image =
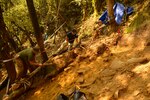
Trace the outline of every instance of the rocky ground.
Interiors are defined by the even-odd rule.
[[[84,92],[89,100],[128,100],[149,100],[150,98],[150,61],[149,63],[150,58],[149,31],[150,26],[147,24],[145,30],[141,31],[140,33],[124,34],[121,40],[117,46],[114,46],[113,43],[115,35],[112,35],[108,37],[103,37],[95,40],[91,43],[90,39],[82,43],[84,47],[80,48],[77,48],[72,51],[76,56],[67,66],[62,72],[51,80],[47,79],[47,81],[31,91],[20,98],[23,100],[55,100],[58,94],[63,93],[69,97],[76,87],[77,88]],[[70,55],[66,58],[62,59],[64,55],[60,55],[52,58],[57,62],[58,66],[65,66],[64,60],[68,60]]]

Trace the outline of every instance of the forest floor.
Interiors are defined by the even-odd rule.
[[[65,70],[54,78],[41,85],[37,88],[32,91],[29,91],[25,96],[24,100],[55,100],[58,94],[63,93],[67,95],[70,95],[72,91],[73,91],[75,87],[79,87],[81,91],[83,91],[86,95],[88,99],[89,100],[111,100],[115,99],[122,100],[137,100],[135,99],[142,100],[150,100],[150,61],[149,63],[150,57],[150,46],[145,44],[150,36],[149,31],[150,26],[146,26],[146,30],[140,31],[139,35],[138,33],[128,35],[124,35],[122,39],[119,44],[120,45],[114,46],[109,46],[109,50],[104,52],[102,55],[97,55],[92,53],[88,50],[92,48],[96,48],[101,45],[102,41],[102,39],[98,39],[92,42],[92,45],[90,40],[85,42],[87,43],[85,44],[90,44],[90,46],[85,46],[85,49],[81,52],[80,57],[77,57],[73,62],[69,64],[66,70]],[[86,53],[90,52],[89,54]],[[112,41],[109,42],[112,43]]]
[[[70,52],[65,52],[68,53],[74,52],[77,55],[72,62],[70,62],[64,70],[58,75],[51,79],[47,78],[44,82],[33,89],[31,89],[18,99],[23,100],[56,100],[57,96],[62,93],[68,96],[77,88],[81,91],[85,93],[88,100],[150,100],[150,31],[149,33],[150,26],[147,22],[146,24],[141,25],[140,29],[129,34],[124,34],[118,44],[119,45],[113,45],[114,42],[117,35],[114,33],[109,36],[100,36],[96,39],[92,41],[91,37],[83,40],[82,43],[83,47],[76,48]],[[53,58],[59,66],[63,62],[62,60],[58,61],[62,56],[63,54]],[[127,25],[122,27],[124,31],[128,27]],[[68,58],[63,60],[70,60],[69,56]]]
[[[150,61],[149,63],[150,57],[150,45],[148,41],[150,36],[149,31],[150,25],[142,27],[145,29],[137,33],[130,34],[125,34],[117,46],[110,45],[112,42],[113,38],[110,38],[110,42],[108,39],[98,39],[94,40],[91,45],[91,40],[86,41],[85,49],[83,49],[73,62],[69,64],[65,70],[61,73],[51,80],[48,80],[43,84],[39,86],[35,89],[29,92],[23,96],[24,100],[55,100],[58,94],[63,93],[66,95],[70,95],[76,86],[87,95],[88,100],[116,100],[114,99],[121,100],[150,100]],[[103,42],[106,44],[105,40],[109,41],[107,45],[108,45],[109,51],[108,49],[101,54],[95,54],[97,49]]]
[[[89,100],[150,100],[150,31],[149,33],[150,25],[146,24],[142,26],[141,25],[140,30],[134,32],[130,34],[124,34],[117,46],[113,45],[116,35],[113,34],[109,36],[100,37],[92,41],[91,38],[85,39],[87,41],[82,41],[83,47],[85,48],[77,48],[72,51],[76,53],[77,57],[64,69],[65,70],[52,79],[48,80],[48,79],[42,84],[36,88],[30,91],[20,98],[23,100],[56,100],[57,96],[62,93],[68,96],[77,88],[81,91],[85,93],[88,99]],[[55,59],[60,59],[56,55]],[[58,63],[62,63],[60,60]]]

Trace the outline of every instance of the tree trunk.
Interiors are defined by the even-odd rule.
[[[9,42],[9,43],[13,49],[17,52],[21,51],[20,50],[13,39],[12,38],[9,34],[8,30],[6,28],[6,23],[5,25],[2,13],[3,11],[0,5],[0,29],[2,32],[3,39],[5,39],[5,41]]]
[[[13,83],[14,82],[16,78],[16,74],[17,74],[15,69],[15,65],[14,65],[13,61],[9,61],[9,62],[4,63],[9,77],[10,78],[10,82]],[[8,48],[6,48],[6,49],[1,51],[1,56],[2,54],[3,59],[11,59],[11,56],[10,56]]]
[[[17,52],[21,51],[21,49],[19,48],[17,44],[12,37],[8,34],[6,34],[7,32],[5,30],[5,34],[7,37],[8,41],[11,45],[12,48]]]
[[[5,27],[5,24],[3,18],[2,12],[3,12],[1,8],[1,5],[0,8],[0,41],[1,39],[0,45],[1,43],[0,49],[0,53],[2,57],[2,59],[10,59],[11,57],[10,52],[10,48],[8,44],[8,40],[11,45],[12,43],[10,42],[14,42],[12,40],[14,39],[9,40],[10,38],[7,31]],[[6,62],[5,65],[6,69],[8,73],[8,75],[10,79],[11,83],[15,80],[16,76],[16,72],[15,67],[13,61],[9,61],[11,62]],[[15,46],[14,48],[16,49]]]
[[[116,24],[115,20],[113,7],[114,5],[114,0],[107,0],[107,6],[108,14],[110,21],[109,20],[110,26],[110,31],[113,32],[116,30]]]
[[[0,53],[1,57],[3,60],[8,59],[12,58],[11,57],[11,56],[9,52],[10,52],[9,49],[10,49],[7,43],[3,40],[1,36],[3,35],[0,34],[0,41],[1,39],[0,46]],[[5,64],[6,71],[7,69],[8,76],[10,79],[11,83],[13,83],[16,78],[16,73],[15,66],[13,62],[14,61],[10,61],[3,64]],[[2,31],[0,31],[1,34]]]
[[[38,44],[40,48],[41,54],[43,61],[44,62],[48,60],[48,57],[44,48],[44,41],[42,36],[42,32],[41,34],[40,29],[37,17],[35,9],[33,2],[33,0],[26,0],[28,8],[28,9],[32,23],[34,29],[35,35],[37,41],[37,45]]]

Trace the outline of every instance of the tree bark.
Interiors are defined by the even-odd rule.
[[[20,50],[13,39],[12,38],[9,34],[8,30],[6,28],[6,24],[4,23],[3,14],[2,16],[3,11],[0,5],[0,29],[2,32],[3,39],[5,39],[5,41],[9,42],[9,43],[13,49],[17,52],[21,51]]]
[[[114,5],[114,0],[106,0],[107,2],[107,4],[108,16],[110,20],[109,22],[110,24],[110,31],[113,32],[116,30],[116,24],[115,20],[113,7]]]
[[[14,42],[12,40],[14,39],[9,40],[10,38],[6,29],[5,24],[3,18],[2,12],[3,12],[1,8],[1,5],[0,7],[0,41],[1,39],[0,45],[1,43],[0,49],[0,53],[2,57],[2,59],[10,59],[11,57],[10,52],[10,48],[8,44],[8,40],[10,44],[15,45],[11,43]],[[13,81],[14,81],[16,77],[16,73],[15,66],[13,62],[14,61],[10,61],[5,63],[4,62],[7,71],[8,73],[8,75],[10,79],[11,83],[13,83]],[[14,48],[16,49],[16,45]]]
[[[3,60],[7,59],[11,59],[11,56],[9,52],[10,52],[9,49],[10,49],[7,43],[3,40],[1,36],[0,37],[1,42],[0,45],[1,43],[0,49],[0,53],[1,57]],[[3,64],[5,64],[6,71],[7,69],[8,76],[10,79],[11,83],[13,83],[16,78],[16,73],[15,66],[13,62],[14,61],[10,61]]]
[[[40,48],[41,54],[43,61],[44,62],[48,60],[48,57],[44,48],[44,41],[42,36],[42,32],[41,34],[40,29],[37,17],[35,9],[33,2],[33,0],[26,0],[28,8],[28,9],[32,23],[34,29],[35,35],[37,42],[37,43]]]

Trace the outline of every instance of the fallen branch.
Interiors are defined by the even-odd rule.
[[[52,35],[49,37],[51,38],[55,35],[66,22],[64,22]]]

